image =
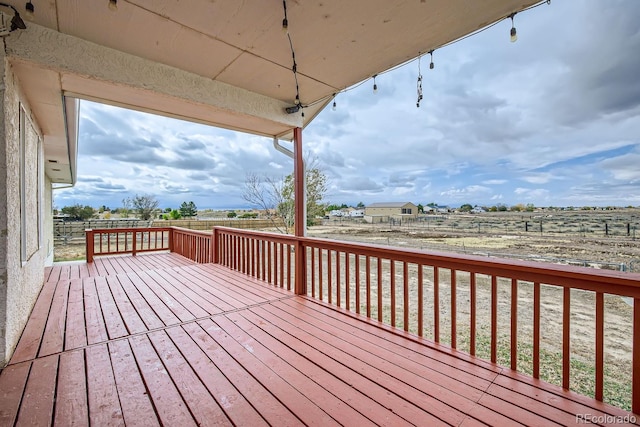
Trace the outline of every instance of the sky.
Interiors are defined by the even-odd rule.
[[[640,0],[554,0],[550,3],[515,15],[518,42],[509,42],[510,20],[506,20],[481,33],[434,52],[434,69],[429,69],[429,56],[423,56],[420,62],[424,98],[416,108],[418,60],[376,78],[377,90],[375,94],[372,80],[337,96],[335,112],[329,104],[302,133],[306,155],[314,157],[328,178],[327,203],[352,205],[395,201],[456,206],[467,203],[481,206],[527,204],[538,206],[640,206]],[[293,161],[275,150],[270,139],[83,101],[80,112],[78,179],[76,187],[54,191],[54,203],[57,208],[75,204],[118,208],[126,197],[145,194],[156,196],[162,208],[179,206],[183,201],[194,201],[199,209],[252,208],[241,198],[247,172],[279,179],[293,172]]]

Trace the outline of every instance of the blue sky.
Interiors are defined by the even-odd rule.
[[[372,92],[372,80],[336,97],[337,109],[327,108],[303,132],[304,149],[317,159],[330,181],[325,202],[350,204],[395,201],[457,205],[467,203],[483,205],[532,203],[537,206],[640,205],[640,3],[636,0],[554,0],[550,3],[515,16],[518,42],[509,43],[510,20],[472,37],[434,52],[435,69],[429,69],[429,56],[421,58],[424,99],[416,109],[418,60],[377,77],[378,94]],[[163,207],[175,207],[184,201],[194,201],[199,208],[249,208],[242,198],[242,189],[247,172],[282,178],[293,171],[291,160],[274,150],[269,139],[82,101],[81,106],[78,182],[74,188],[55,191],[55,204],[58,208],[74,203],[119,207],[123,198],[137,194],[153,194]]]

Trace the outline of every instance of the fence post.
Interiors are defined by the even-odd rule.
[[[218,263],[218,248],[219,230],[215,226],[212,231],[211,241],[210,248],[211,255],[210,256],[210,262],[216,264]]]
[[[132,233],[132,256],[136,256],[136,249],[137,231],[134,230]]]
[[[169,229],[168,244],[169,250],[170,252],[174,252],[174,235],[175,231],[173,227],[170,227]]]
[[[304,295],[307,293],[306,272],[306,247],[304,243],[304,238],[298,238],[295,245],[295,285],[294,290],[297,295]]]
[[[93,262],[94,254],[94,233],[92,229],[86,229],[85,232],[86,250],[86,257],[87,263],[91,263]]]

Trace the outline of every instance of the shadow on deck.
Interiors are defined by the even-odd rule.
[[[174,253],[161,254],[97,258],[93,264],[77,263],[59,264],[47,270],[47,279],[10,364],[0,373],[0,426],[8,425],[195,425],[477,425],[575,425],[583,415],[604,423],[629,414],[613,407],[446,348],[304,296],[299,296],[215,264],[196,264]]]

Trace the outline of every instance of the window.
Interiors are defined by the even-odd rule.
[[[20,204],[21,226],[21,262],[27,262],[38,249],[40,245],[41,226],[39,201],[40,197],[40,139],[23,107],[20,105],[19,130],[20,158]]]
[[[402,208],[402,212],[400,213],[405,214],[412,214],[412,208]]]

